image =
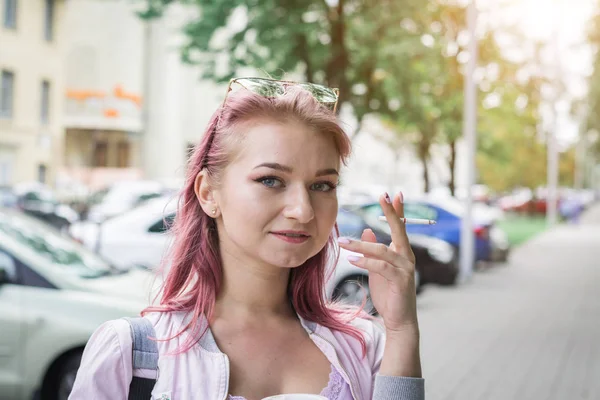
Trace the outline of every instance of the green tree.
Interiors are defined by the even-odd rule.
[[[186,39],[182,52],[183,61],[200,66],[203,77],[219,82],[225,82],[235,76],[241,68],[252,67],[278,79],[285,72],[302,73],[306,80],[340,88],[340,103],[350,103],[360,124],[365,115],[387,108],[387,104],[381,101],[377,66],[382,37],[394,37],[395,41],[401,40],[400,20],[419,9],[417,0],[382,0],[375,2],[364,0],[340,0],[333,2],[322,0],[290,0],[286,1],[264,0],[144,0],[147,9],[139,14],[144,18],[155,18],[160,16],[170,4],[178,2],[197,8],[201,16],[183,27]],[[245,15],[245,23],[238,27],[230,27],[231,35],[225,40],[217,40],[218,35],[229,23],[233,12],[240,12]]]
[[[600,46],[600,9],[598,6],[596,12],[590,19],[588,24],[587,35],[588,42],[592,47],[594,53],[592,73],[588,80],[588,92],[586,101],[587,105],[587,117],[584,125],[585,129],[581,134],[586,134],[590,131],[595,131],[600,133]],[[587,148],[588,155],[595,159],[600,159],[600,140],[597,140]]]
[[[424,12],[403,25],[407,31],[402,35],[403,41],[387,47],[387,55],[382,64],[387,73],[383,85],[388,97],[401,105],[399,109],[383,111],[390,126],[396,126],[399,134],[408,131],[423,166],[425,191],[429,190],[428,164],[431,146],[435,143],[448,143],[450,151],[448,166],[450,173],[449,188],[453,194],[455,190],[456,143],[462,135],[463,113],[464,68],[459,59],[468,50],[460,44],[459,36],[466,33],[466,9],[460,5],[444,2],[428,4]],[[480,82],[490,87],[486,90],[494,90],[501,85],[503,76],[515,72],[516,66],[504,59],[495,39],[495,32],[490,31],[479,40],[480,53],[479,66],[484,68],[494,64],[499,72],[494,79]]]

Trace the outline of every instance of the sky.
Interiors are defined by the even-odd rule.
[[[591,0],[508,0],[515,5],[505,12],[504,18],[511,21],[516,21],[527,36],[537,39],[556,43],[558,51],[557,63],[567,83],[568,89],[574,97],[584,97],[587,91],[586,78],[591,72],[592,58],[593,54],[591,48],[585,44],[586,31],[588,18],[593,14],[595,1]],[[565,145],[576,140],[579,128],[578,122],[568,115],[568,104],[563,104],[558,107],[560,111],[557,136],[560,143]],[[479,0],[487,2],[500,0]]]

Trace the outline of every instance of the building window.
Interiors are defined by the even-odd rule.
[[[130,146],[129,142],[123,141],[118,143],[117,152],[117,167],[120,168],[125,168],[129,167],[130,150]]]
[[[43,80],[41,87],[41,99],[40,120],[43,125],[48,124],[49,120],[50,100],[50,81]]]
[[[107,167],[107,163],[108,143],[105,141],[100,141],[95,143],[93,159],[94,163],[93,167]]]
[[[12,118],[13,112],[14,83],[14,73],[6,70],[2,70],[1,74],[0,83],[0,118]]]
[[[54,12],[55,0],[45,0],[45,11],[44,32],[44,36],[47,41],[52,41],[53,37],[54,25]]]
[[[39,164],[38,167],[38,180],[39,182],[44,184],[46,183],[47,175],[47,169],[46,165],[42,164]]]
[[[16,29],[17,11],[17,0],[4,0],[4,19],[3,23],[5,28]]]

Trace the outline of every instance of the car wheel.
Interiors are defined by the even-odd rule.
[[[76,353],[67,357],[59,366],[54,388],[55,393],[50,394],[49,398],[59,400],[67,400],[73,388],[77,372],[80,365],[82,353]]]
[[[499,262],[504,265],[505,265],[509,262],[508,261],[510,254],[510,248],[503,250],[499,258]]]
[[[372,315],[376,315],[377,311],[373,305],[370,293],[367,276],[354,276],[346,278],[340,283],[339,283],[334,292],[334,299],[343,301],[342,302],[357,306],[361,306],[365,301],[364,311]]]

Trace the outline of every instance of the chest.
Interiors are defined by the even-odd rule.
[[[319,394],[328,386],[332,364],[339,366],[338,371],[342,373],[344,382],[351,382],[347,395],[337,398],[345,400],[368,398],[362,392],[362,381],[370,382],[371,372],[362,368],[365,360],[355,360],[347,357],[353,353],[345,350],[341,345],[340,349],[329,346],[317,337],[301,339],[291,336],[286,339],[275,337],[251,337],[240,335],[247,339],[239,340],[222,336],[218,344],[220,351],[209,351],[197,345],[183,353],[172,355],[181,342],[159,342],[159,369],[158,378],[152,392],[153,399],[186,400],[203,400],[207,399],[226,400],[230,395],[243,396],[250,400],[258,399],[282,393],[306,393]]]
[[[331,363],[307,335],[296,337],[292,335],[288,337],[257,337],[245,336],[239,339],[223,340],[219,345],[222,351],[228,355],[230,372],[229,377],[229,394],[236,396],[242,396],[249,400],[259,399],[283,393],[302,393],[319,394],[328,384],[331,371]]]

